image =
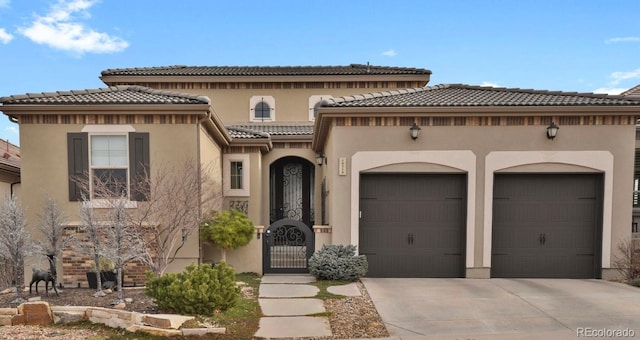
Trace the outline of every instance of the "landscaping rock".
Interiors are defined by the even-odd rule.
[[[178,330],[170,329],[163,329],[146,326],[138,325],[132,325],[126,329],[127,331],[132,332],[140,331],[148,333],[154,335],[169,337],[172,336],[178,336],[182,335],[182,331]]]
[[[53,317],[48,303],[43,301],[38,302],[29,302],[21,304],[18,308],[18,312],[20,315],[24,315],[24,324],[29,325],[50,325],[53,321]]]
[[[186,316],[170,314],[157,314],[155,315],[147,315],[143,316],[142,321],[145,324],[153,327],[165,329],[179,329],[183,323],[189,320],[193,320],[195,318],[191,316]]]

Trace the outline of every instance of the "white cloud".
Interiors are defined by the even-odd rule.
[[[598,88],[592,91],[593,93],[597,93],[613,95],[618,95],[627,90],[629,89],[625,88],[616,88],[600,87],[602,88]]]
[[[0,43],[7,44],[13,39],[13,35],[10,34],[6,32],[4,28],[0,28]]]
[[[640,37],[618,37],[614,38],[611,38],[606,40],[605,43],[609,44],[611,43],[615,43],[634,42],[640,42]]]
[[[10,6],[10,0],[0,0],[0,8],[6,8]]]
[[[493,87],[502,87],[496,83],[484,81],[484,82],[481,83],[480,86]]]
[[[387,50],[382,53],[383,56],[393,57],[397,55],[397,53],[393,50]]]
[[[45,16],[37,16],[29,27],[20,28],[19,32],[33,41],[39,44],[47,45],[60,50],[68,51],[80,54],[87,53],[109,53],[121,51],[128,47],[129,43],[121,38],[109,35],[109,34],[95,31],[78,20],[77,16],[90,17],[90,14],[86,11],[98,1],[96,0],[59,0],[50,10]]]
[[[13,126],[9,126],[4,129],[6,131],[8,131],[16,135],[20,134],[19,133],[19,129],[17,127]]]
[[[614,72],[609,76],[612,78],[611,85],[616,85],[623,81],[627,80],[632,79],[640,78],[640,68],[631,71],[624,72],[620,71]]]

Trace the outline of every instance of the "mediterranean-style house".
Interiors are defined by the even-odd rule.
[[[618,244],[631,235],[635,139],[640,101],[620,96],[498,88],[454,84],[427,86],[431,70],[354,64],[346,66],[255,67],[179,66],[111,69],[101,72],[104,89],[17,95],[0,98],[2,112],[20,124],[21,172],[21,199],[26,206],[37,206],[47,194],[56,199],[70,217],[70,226],[78,223],[77,189],[71,179],[76,174],[111,171],[130,182],[145,167],[191,159],[203,165],[214,165],[210,174],[223,194],[223,207],[245,210],[256,226],[256,236],[249,245],[227,253],[227,262],[240,271],[283,273],[307,271],[307,257],[324,244],[354,244],[369,260],[369,277],[513,277],[610,278],[618,275],[612,265]],[[177,272],[190,262],[219,262],[219,250],[191,236],[170,269]],[[79,285],[86,264],[70,257],[59,262],[65,284]],[[90,157],[96,150],[126,154],[107,166]],[[135,210],[136,193],[133,188],[127,192]],[[136,282],[141,276],[130,275],[128,283]],[[35,219],[35,211],[28,211],[27,219]]]

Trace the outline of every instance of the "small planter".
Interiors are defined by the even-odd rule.
[[[112,271],[101,271],[101,282],[103,283],[107,281],[112,281],[116,284],[116,276],[117,278],[116,272]],[[94,272],[87,272],[86,274],[89,287],[89,288],[93,289],[97,289],[97,282],[96,273]],[[121,276],[121,282],[123,282],[124,274],[122,271]]]

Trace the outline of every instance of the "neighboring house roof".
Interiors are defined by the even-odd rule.
[[[640,85],[638,85],[634,87],[621,93],[622,96],[640,96]]]
[[[431,75],[431,70],[419,68],[378,66],[359,64],[352,64],[347,66],[187,66],[181,65],[153,67],[108,69],[101,72],[101,76],[301,76],[324,75]]]
[[[11,143],[7,140],[0,139],[0,171],[3,171],[11,173],[15,175],[20,175],[20,151],[19,147]]]
[[[304,122],[300,123],[273,124],[271,123],[247,124],[236,124],[226,127],[229,129],[240,129],[244,131],[249,131],[257,134],[271,136],[304,136],[306,135],[311,136],[313,133],[314,124],[311,122]]]
[[[610,105],[614,106],[623,105],[640,105],[640,101],[625,98],[621,96],[615,96],[603,94],[551,91],[511,88],[486,87],[461,84],[444,84],[419,88],[405,89],[383,92],[341,97],[330,99],[323,103],[323,107],[464,107],[487,106],[587,106]]]
[[[0,98],[0,102],[4,105],[13,104],[35,104],[58,105],[101,105],[124,104],[210,104],[210,99],[204,96],[152,89],[146,87],[131,85],[120,85],[105,88],[69,91],[62,91],[43,93],[30,93],[22,95],[14,95]]]

